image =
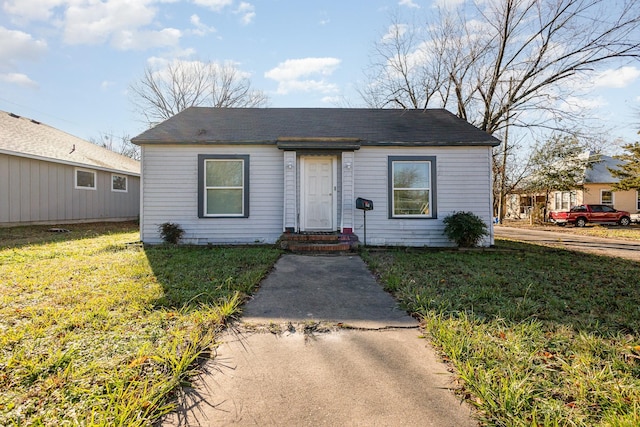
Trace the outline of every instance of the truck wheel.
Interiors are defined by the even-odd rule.
[[[578,227],[584,227],[586,224],[586,219],[581,217],[576,220],[575,226]]]
[[[626,217],[622,217],[619,221],[619,225],[622,226],[629,226],[630,224],[630,218]]]

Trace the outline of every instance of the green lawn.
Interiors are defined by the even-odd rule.
[[[483,420],[490,426],[639,426],[640,420],[640,263],[512,242],[497,241],[497,250],[459,251],[398,250],[364,252],[363,257],[384,284],[408,310],[421,317],[427,335],[455,369],[461,380],[461,394],[478,409]]]
[[[193,373],[197,361],[215,346],[215,336],[228,317],[236,314],[243,297],[253,290],[281,253],[271,248],[143,247],[137,243],[138,233],[136,224],[86,224],[67,226],[71,233],[49,233],[45,227],[0,228],[0,425],[150,425],[172,408],[172,395]]]
[[[267,273],[281,252],[270,247],[230,248],[174,246],[141,247],[135,224],[88,224],[67,226],[71,233],[49,233],[46,227],[0,228],[0,425],[150,425],[171,408],[173,393],[194,374],[198,362],[216,345],[215,336],[229,317],[238,314],[240,303]],[[404,306],[423,320],[425,332],[461,377],[460,395],[476,406],[487,425],[506,426],[556,425],[579,426],[640,426],[640,263],[498,240],[496,250],[372,250],[361,253],[364,259]]]

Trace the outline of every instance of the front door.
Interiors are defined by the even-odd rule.
[[[336,189],[335,178],[335,158],[329,157],[305,157],[303,161],[303,170],[301,183],[302,191],[302,201],[301,199],[302,210],[301,221],[302,231],[331,231],[335,229],[334,223],[335,209],[335,193]]]

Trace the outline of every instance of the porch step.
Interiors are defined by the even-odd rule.
[[[358,240],[357,236],[353,234],[331,233],[284,233],[279,240],[279,244],[281,248],[292,252],[317,253],[330,253],[349,252],[355,250],[358,245]]]

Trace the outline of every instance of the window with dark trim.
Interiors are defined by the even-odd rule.
[[[198,155],[198,214],[200,218],[249,217],[249,155]]]
[[[388,160],[389,218],[437,218],[436,199],[436,156],[390,156]]]
[[[76,168],[75,171],[75,189],[83,189],[96,190],[96,172],[94,171]]]

